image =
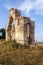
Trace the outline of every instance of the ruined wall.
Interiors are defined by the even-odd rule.
[[[14,40],[14,39],[19,43],[23,44],[26,43],[24,44],[28,43],[29,43],[29,44],[34,42],[34,22],[31,21],[30,18],[21,16],[21,12],[19,10],[12,8],[11,8],[8,20],[8,23],[6,29],[6,40]]]

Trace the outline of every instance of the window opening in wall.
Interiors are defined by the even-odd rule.
[[[15,22],[12,20],[11,27],[13,32],[14,30],[15,32]]]
[[[13,21],[11,25],[12,25],[13,27],[14,23]]]

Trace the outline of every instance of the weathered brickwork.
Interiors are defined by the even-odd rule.
[[[29,17],[27,17],[21,16],[21,12],[17,9],[12,8],[11,7],[10,12],[8,20],[8,23],[6,29],[6,40],[14,40],[15,39],[18,43],[25,44],[30,44],[34,43],[34,30],[35,26],[34,21],[31,21]]]

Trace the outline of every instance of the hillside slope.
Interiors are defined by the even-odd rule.
[[[39,47],[35,48],[37,47],[30,49],[32,48],[26,48],[25,44],[24,46],[23,46],[19,44],[16,43],[16,41],[7,41],[9,42],[4,41],[0,47],[0,64],[5,65],[43,65],[43,47]]]

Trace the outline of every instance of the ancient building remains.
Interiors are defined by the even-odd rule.
[[[10,12],[8,20],[8,23],[6,27],[6,40],[14,40],[15,39],[18,43],[25,44],[30,44],[34,43],[34,21],[31,21],[29,17],[27,17],[21,16],[21,12],[17,9],[12,8],[11,7]]]

